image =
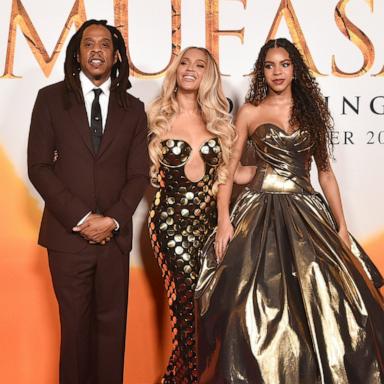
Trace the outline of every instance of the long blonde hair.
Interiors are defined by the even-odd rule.
[[[216,179],[213,190],[216,191],[218,185],[226,182],[228,171],[228,167],[232,145],[236,136],[231,117],[228,111],[229,107],[228,101],[224,95],[222,88],[219,69],[215,60],[209,51],[204,48],[191,46],[184,49],[174,60],[165,77],[160,95],[151,105],[148,112],[150,142],[149,143],[149,153],[152,164],[150,171],[152,184],[157,187],[158,185],[157,179],[160,165],[160,160],[162,156],[161,141],[171,129],[170,123],[175,115],[179,112],[179,106],[176,97],[177,84],[176,77],[176,73],[180,63],[185,53],[190,49],[198,49],[205,53],[207,58],[207,67],[199,87],[197,98],[197,102],[208,131],[218,137],[221,147],[222,157],[220,165],[218,166]]]

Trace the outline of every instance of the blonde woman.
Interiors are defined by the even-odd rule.
[[[149,229],[154,252],[161,269],[169,302],[173,340],[173,350],[162,383],[190,384],[198,382],[195,346],[194,295],[195,286],[200,266],[198,254],[207,237],[216,224],[216,200],[215,195],[218,184],[225,182],[231,147],[235,135],[228,109],[228,103],[222,91],[219,69],[211,54],[205,48],[189,47],[181,52],[167,73],[160,96],[154,101],[149,111],[150,140],[149,149],[152,163],[151,174],[154,185],[158,187],[149,217]]]

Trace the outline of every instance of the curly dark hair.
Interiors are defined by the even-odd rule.
[[[328,170],[330,156],[333,152],[333,145],[331,140],[331,136],[333,128],[333,120],[326,101],[320,90],[318,83],[312,75],[301,54],[294,44],[285,38],[271,39],[261,49],[254,67],[253,74],[249,91],[246,97],[246,101],[256,106],[260,104],[266,97],[268,92],[268,87],[264,75],[264,65],[266,56],[269,49],[279,47],[285,49],[288,53],[293,65],[294,75],[294,79],[291,84],[293,101],[289,123],[291,127],[298,127],[298,129],[309,131],[313,145],[313,154],[320,170]]]
[[[129,67],[124,38],[118,28],[107,24],[107,20],[100,20],[90,19],[82,24],[76,33],[72,37],[68,44],[66,51],[66,56],[64,65],[65,79],[64,79],[68,92],[73,92],[75,95],[78,102],[83,102],[83,96],[79,77],[79,73],[81,69],[78,58],[81,40],[85,29],[92,25],[100,25],[106,28],[111,33],[114,52],[118,51],[117,61],[113,66],[111,70],[111,86],[110,90],[117,92],[119,103],[122,107],[126,108],[128,103],[126,91],[132,86],[129,80]]]

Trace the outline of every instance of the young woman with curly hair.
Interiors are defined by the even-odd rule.
[[[226,181],[231,147],[235,137],[235,133],[228,110],[228,102],[222,91],[219,69],[211,54],[205,48],[191,47],[181,52],[167,73],[160,95],[151,106],[149,112],[150,141],[149,150],[152,163],[151,174],[154,185],[158,187],[149,215],[149,229],[154,252],[161,269],[168,296],[171,318],[173,341],[173,350],[162,383],[192,384],[198,381],[196,358],[194,307],[193,297],[200,266],[198,254],[208,235],[216,224],[216,194],[217,186]]]
[[[218,188],[218,230],[209,237],[202,253],[204,261],[196,290],[197,308],[200,315],[197,325],[198,333],[198,352],[201,383],[332,384],[384,383],[384,301],[378,289],[383,283],[383,278],[356,241],[348,233],[337,182],[330,163],[332,119],[323,96],[297,48],[286,39],[269,40],[262,48],[255,65],[252,84],[244,106],[240,109],[236,123],[238,139],[234,145],[226,183]],[[236,179],[248,184],[236,201],[230,216],[229,203],[234,176],[247,139],[254,150],[254,163],[247,167],[241,167]],[[310,181],[310,168],[313,157],[317,165],[319,182],[326,198],[314,191]]]

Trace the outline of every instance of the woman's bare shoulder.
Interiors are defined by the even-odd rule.
[[[263,114],[264,116],[263,107],[260,103],[258,106],[256,106],[250,103],[244,103],[239,110],[236,119],[237,123],[243,124],[247,126],[249,132],[252,128],[253,127],[261,121],[263,120]]]
[[[246,102],[240,107],[238,112],[237,114],[237,118],[247,119],[245,120],[250,121],[258,120],[263,114],[264,107],[263,107],[262,103],[256,106],[248,102]]]

